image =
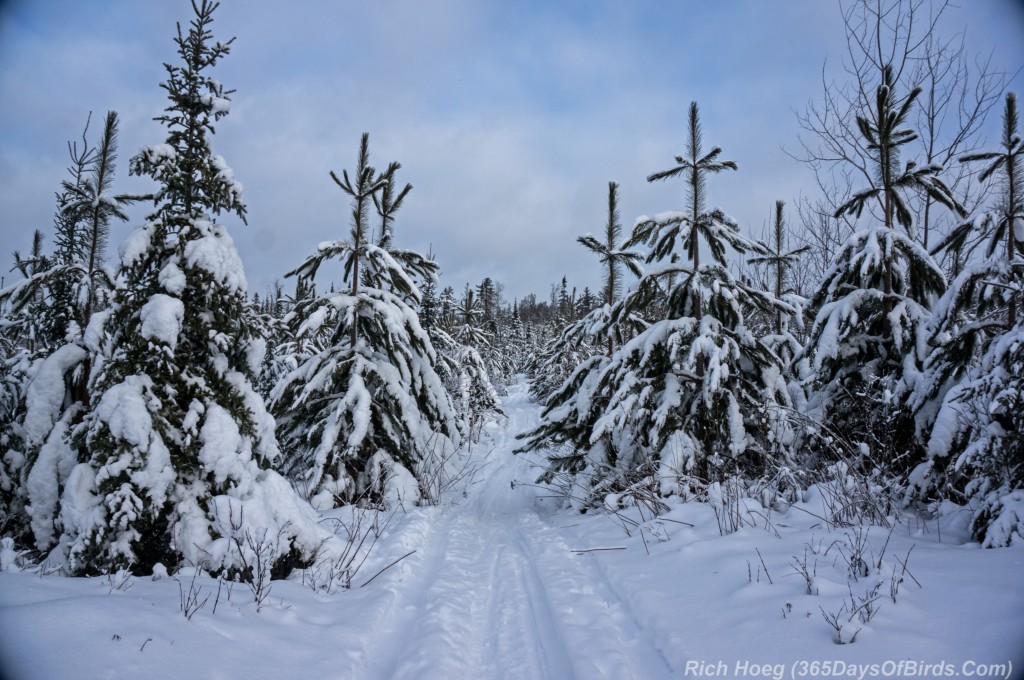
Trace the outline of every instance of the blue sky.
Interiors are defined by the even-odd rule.
[[[238,39],[214,75],[235,92],[231,115],[220,121],[214,143],[246,188],[249,226],[227,219],[247,269],[251,290],[261,291],[325,241],[347,234],[348,204],[327,173],[353,166],[360,132],[370,131],[371,153],[378,167],[396,159],[404,164],[400,179],[415,185],[395,227],[399,245],[435,251],[446,283],[459,288],[489,275],[505,285],[508,299],[535,291],[541,298],[563,274],[579,286],[598,286],[599,266],[575,241],[576,235],[601,230],[608,180],[621,182],[623,224],[627,230],[637,216],[681,207],[681,183],[646,184],[646,175],[667,168],[681,150],[688,102],[700,103],[706,143],[720,146],[741,169],[712,179],[709,201],[737,218],[750,233],[759,234],[774,200],[812,193],[811,174],[782,151],[796,148],[796,111],[820,95],[823,64],[833,73],[844,52],[840,6],[823,0],[688,2],[395,1],[361,2],[305,0],[287,5],[263,0],[225,0],[216,16],[215,37]],[[63,178],[67,140],[77,138],[88,113],[117,109],[122,119],[118,190],[144,193],[149,180],[127,176],[127,159],[142,146],[162,141],[165,132],[151,119],[163,109],[163,62],[174,60],[174,22],[188,20],[191,9],[185,0],[130,1],[0,0],[0,256],[6,276],[12,250],[28,248],[33,228],[51,229],[54,191]],[[1024,92],[1024,10],[1018,0],[971,0],[949,12],[945,31],[965,30],[971,53],[992,54],[995,67],[1017,73],[1010,87]],[[141,207],[113,233],[112,246],[144,219]]]

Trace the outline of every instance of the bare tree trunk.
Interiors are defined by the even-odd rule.
[[[1009,201],[1007,220],[1007,263],[1012,262],[1014,257],[1014,246],[1016,213],[1015,209],[1016,203],[1016,176],[1013,156],[1008,153],[1007,160],[1008,197]],[[1017,311],[1016,298],[1011,295],[1008,305],[1008,330],[1014,328],[1017,322]]]

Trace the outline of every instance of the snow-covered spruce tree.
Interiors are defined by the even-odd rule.
[[[566,344],[561,336],[571,328],[576,320],[576,305],[568,290],[567,278],[563,276],[559,286],[552,286],[550,302],[544,310],[543,321],[535,325],[531,343],[533,347],[526,362],[526,372],[529,377],[530,392],[532,397],[543,404],[582,363],[602,350],[591,345],[592,338],[580,335],[577,342]]]
[[[252,330],[255,336],[263,339],[265,346],[260,364],[254,375],[253,384],[258,392],[265,401],[269,399],[270,392],[285,372],[288,362],[284,354],[294,343],[289,329],[283,318],[283,314],[279,316],[266,310],[272,306],[272,301],[262,303],[262,310],[253,301],[254,320],[258,325]]]
[[[437,282],[434,280],[429,280],[421,286],[421,299],[418,311],[422,328],[429,333],[434,329],[439,327],[442,322],[440,312],[440,305],[437,290]],[[433,256],[428,256],[429,259],[433,260]]]
[[[437,371],[453,399],[456,412],[460,415],[464,431],[470,442],[479,441],[483,426],[496,418],[504,415],[500,397],[491,380],[485,360],[474,347],[457,341],[443,329],[435,326],[427,332],[432,344],[438,355]]]
[[[4,289],[2,299],[8,306],[5,331],[15,344],[35,356],[44,355],[61,344],[67,324],[67,316],[49,313],[53,307],[53,300],[46,289],[36,287],[32,295],[24,296],[15,306],[11,300],[14,294],[24,289],[23,285],[51,267],[53,257],[44,253],[44,233],[36,229],[33,233],[32,248],[25,257],[18,250],[13,253],[15,263],[12,270],[22,274],[23,280]]]
[[[967,495],[974,511],[973,533],[987,548],[1024,542],[1024,322],[1018,316],[1024,290],[1024,148],[1020,137],[1015,93],[1007,93],[1000,151],[964,155],[961,162],[986,164],[978,177],[982,183],[995,176],[1002,182],[996,209],[958,227],[938,248],[959,250],[968,239],[986,240],[985,260],[965,268],[936,306],[930,342],[934,349],[928,358],[926,376],[916,396],[922,409],[938,406],[928,441],[928,460],[918,468],[912,478],[919,494],[954,491]]]
[[[24,440],[25,390],[33,365],[28,353],[25,349],[16,345],[6,334],[0,333],[0,411],[0,537],[11,536],[19,542],[29,529],[25,511],[25,490],[22,482],[25,465]],[[0,316],[0,323],[6,323],[6,319]]]
[[[608,185],[608,216],[602,241],[590,234],[578,237],[577,241],[597,256],[604,267],[603,296],[604,306],[588,311],[588,315],[592,315],[590,325],[602,319],[611,320],[611,308],[619,300],[623,287],[623,268],[627,269],[635,276],[640,277],[642,273],[638,263],[642,258],[642,254],[636,251],[622,249],[621,244],[622,231],[618,206],[618,184],[611,180]],[[627,326],[602,324],[606,331],[605,344],[606,356],[610,357],[616,346],[621,345],[624,340],[634,335],[636,329],[634,325]]]
[[[332,172],[333,181],[352,199],[352,226],[349,239],[325,243],[289,275],[311,281],[325,260],[342,258],[349,289],[298,302],[288,319],[299,342],[310,336],[322,337],[322,349],[309,355],[274,388],[272,403],[286,451],[284,470],[299,484],[317,507],[330,507],[357,500],[390,505],[419,502],[427,489],[420,486],[421,466],[430,449],[446,438],[457,442],[460,435],[458,419],[449,396],[436,371],[437,356],[411,304],[419,304],[420,294],[406,267],[412,263],[423,277],[434,277],[437,264],[411,252],[401,258],[370,240],[367,209],[376,193],[386,186],[397,164],[382,176],[369,164],[368,135],[363,135],[353,178],[345,171],[341,180]]]
[[[89,330],[94,315],[108,307],[114,283],[106,264],[106,245],[111,219],[125,220],[124,207],[132,198],[112,195],[117,145],[117,113],[108,112],[97,148],[90,146],[86,138],[88,122],[83,132],[81,149],[76,142],[68,144],[70,159],[69,176],[57,194],[55,253],[34,269],[32,275],[0,294],[15,315],[31,315],[43,341],[36,345],[36,362],[24,390],[24,396],[22,492],[36,550],[47,551],[60,534],[57,502],[72,467],[86,457],[85,452],[72,450],[68,435],[69,428],[80,421],[84,409],[89,407],[88,377],[90,370],[89,352],[95,351],[96,332]]]
[[[807,301],[794,290],[791,281],[791,271],[798,265],[800,256],[812,249],[808,244],[792,249],[788,247],[784,212],[785,202],[775,201],[767,254],[761,254],[747,259],[747,263],[754,267],[756,286],[766,290],[770,290],[776,299],[784,301],[795,311],[788,315],[777,309],[767,316],[754,307],[748,314],[761,322],[751,320],[749,324],[779,359],[793,406],[798,410],[803,408],[806,402],[806,394],[796,379],[799,369],[794,360],[802,353],[803,344],[796,334],[804,330],[802,314]],[[796,455],[797,426],[792,422],[794,413],[789,407],[769,402],[757,409],[768,432],[768,453],[774,461],[773,467],[780,471],[785,468],[785,474],[802,466]]]
[[[594,395],[593,389],[616,349],[648,325],[634,314],[613,318],[612,309],[622,292],[623,267],[639,277],[641,253],[621,248],[622,237],[618,206],[618,183],[608,182],[608,216],[602,240],[590,234],[578,237],[578,242],[599,257],[603,270],[604,304],[569,326],[550,345],[550,351],[539,365],[533,384],[534,394],[543,393],[544,408],[538,427],[519,436],[526,441],[519,452],[543,448],[547,450],[548,466],[540,481],[550,481],[558,474],[580,475],[595,467],[615,465],[619,448],[632,448],[630,431],[626,427],[613,438],[609,432],[596,443],[590,440],[595,424],[607,403],[607,395]],[[590,491],[585,481],[580,485],[584,495]],[[552,386],[552,380],[557,378],[561,382]]]
[[[214,41],[210,29],[217,3],[199,0],[187,33],[179,26],[175,41],[182,64],[166,65],[168,106],[157,120],[168,128],[166,142],[142,149],[131,161],[131,172],[152,177],[159,184],[153,196],[154,212],[120,247],[121,270],[91,386],[94,399],[76,438],[91,454],[90,460],[73,468],[63,496],[61,514],[72,570],[85,575],[123,567],[147,574],[158,561],[172,567],[183,561],[249,579],[255,551],[272,563],[276,576],[309,559],[330,537],[283,477],[268,468],[279,455],[272,420],[250,381],[260,361],[261,338],[255,337],[242,265],[226,227],[211,221],[222,212],[245,218],[242,190],[224,159],[210,152],[214,123],[228,113],[230,92],[207,74],[229,51],[231,42]]]
[[[658,296],[660,287],[667,282],[664,305],[667,319],[658,321],[622,349],[606,376],[613,395],[608,414],[597,429],[612,427],[617,419],[628,418],[637,432],[651,432],[644,444],[661,465],[660,477],[671,489],[673,476],[684,483],[716,481],[733,472],[760,472],[764,438],[759,421],[751,417],[755,406],[788,401],[777,357],[745,326],[744,309],[758,308],[767,313],[792,311],[786,304],[732,276],[725,268],[725,248],[765,254],[765,249],[740,235],[737,224],[719,210],[705,210],[705,184],[707,175],[738,167],[734,162],[719,160],[720,148],[703,153],[697,103],[691,104],[686,156],[677,158],[677,167],[649,176],[649,182],[681,176],[687,181],[689,211],[639,219],[627,247],[644,242],[653,247],[647,261],[665,263],[644,275],[635,293],[623,300],[622,310],[641,309]],[[702,265],[700,253],[702,239],[715,262]],[[674,255],[681,244],[686,259],[678,264]],[[641,379],[635,385],[631,372]]]
[[[784,216],[785,201],[775,201],[773,220],[768,254],[758,255],[747,259],[747,263],[759,269],[763,276],[757,278],[758,285],[766,290],[771,290],[776,299],[785,301],[795,308],[802,309],[805,300],[795,292],[790,280],[790,272],[798,263],[800,256],[811,249],[811,245],[805,245],[792,249],[788,249],[786,224]],[[788,316],[777,310],[770,318],[770,334],[763,338],[787,367],[803,346],[792,332],[792,325],[802,323],[799,314]]]
[[[520,315],[518,299],[516,299],[508,313],[505,350],[512,374],[522,373],[526,368],[530,353],[527,334],[528,330]]]
[[[688,493],[737,473],[761,474],[766,437],[761,420],[752,416],[756,408],[768,402],[787,403],[788,397],[777,356],[745,326],[744,310],[754,306],[768,313],[793,311],[788,305],[732,276],[726,268],[725,249],[765,254],[767,249],[742,236],[736,223],[719,209],[706,210],[706,176],[737,167],[734,161],[720,160],[720,147],[704,153],[697,103],[690,104],[687,149],[674,168],[648,176],[650,182],[682,176],[686,181],[688,210],[638,218],[625,248],[645,243],[652,247],[646,261],[654,265],[612,310],[612,322],[642,313],[661,296],[665,315],[618,349],[593,385],[592,393],[607,398],[607,405],[589,437],[594,444],[608,434],[629,430],[635,444],[619,456],[612,471],[599,470],[604,478],[657,467],[663,493]],[[705,245],[713,258],[710,264],[700,263],[701,245]],[[679,248],[686,260],[674,261]]]
[[[875,107],[856,119],[864,143],[875,156],[877,179],[875,186],[854,195],[835,212],[836,217],[849,214],[859,218],[869,205],[880,209],[883,223],[854,232],[843,244],[808,308],[813,320],[806,348],[813,375],[810,381],[811,408],[836,430],[847,435],[851,441],[865,444],[873,456],[863,464],[901,475],[921,460],[921,452],[915,436],[914,414],[908,403],[920,373],[919,341],[932,304],[945,289],[944,275],[928,253],[908,235],[914,225],[908,193],[919,190],[954,211],[963,211],[939,177],[940,165],[918,166],[912,161],[900,166],[900,148],[917,138],[914,131],[903,126],[920,91],[917,87],[901,100],[894,90],[892,68],[886,68],[876,90]]]
[[[306,292],[303,286],[298,286],[294,297],[286,295],[280,281],[275,280],[265,293],[261,301],[258,294],[254,294],[252,305],[257,314],[259,324],[256,334],[264,339],[267,348],[254,381],[254,386],[264,399],[268,400],[274,387],[285,374],[297,367],[297,357],[299,346],[284,318],[294,306],[294,301],[305,296]]]
[[[124,210],[131,197],[112,195],[117,145],[117,113],[108,112],[97,148],[91,150],[86,174],[71,170],[72,180],[64,182],[59,198],[60,210],[57,235],[57,249],[51,267],[30,279],[13,301],[17,306],[19,294],[28,297],[47,289],[52,300],[50,312],[57,319],[53,325],[64,328],[64,342],[44,358],[27,388],[26,437],[27,463],[26,489],[36,549],[42,551],[50,548],[59,536],[61,528],[57,518],[59,496],[74,465],[85,460],[88,455],[84,448],[71,446],[69,430],[81,420],[84,410],[90,407],[88,380],[91,369],[90,355],[98,350],[98,328],[90,326],[95,315],[101,323],[114,289],[113,276],[106,263],[106,248],[111,220],[127,220]]]
[[[471,442],[478,441],[483,425],[504,414],[498,392],[492,382],[487,364],[474,344],[466,344],[454,338],[452,334],[457,332],[460,338],[483,345],[489,339],[473,325],[479,310],[470,288],[458,315],[463,323],[457,324],[453,315],[443,315],[436,294],[436,282],[428,281],[424,286],[419,311],[419,318],[437,354],[436,370],[454,402],[454,406],[461,419],[464,431]]]
[[[26,414],[26,388],[48,348],[44,320],[48,302],[36,295],[17,313],[11,312],[9,297],[15,286],[4,290],[0,297],[0,348],[3,352],[0,367],[0,533],[14,537],[20,541],[28,532],[28,522],[24,511],[25,501],[24,471],[26,463],[24,421]],[[48,267],[48,259],[43,252],[43,234],[37,230],[33,234],[32,252],[24,258],[19,251],[14,252],[15,269],[27,280],[37,271]]]
[[[68,143],[69,163],[67,170],[69,178],[61,183],[61,189],[56,193],[57,209],[54,218],[54,233],[55,249],[52,255],[43,255],[43,234],[38,231],[34,234],[32,252],[25,258],[15,251],[15,267],[25,279],[0,292],[0,298],[8,302],[11,319],[20,331],[24,346],[41,356],[45,356],[65,343],[69,331],[75,332],[73,287],[80,283],[77,272],[66,272],[64,268],[79,261],[85,228],[83,212],[70,204],[76,203],[91,171],[99,169],[101,178],[106,165],[87,140],[90,115],[83,130],[80,148],[77,141]],[[105,212],[106,206],[98,206],[99,211]]]
[[[488,341],[486,345],[479,346],[478,350],[486,365],[490,379],[498,393],[507,394],[506,386],[513,376],[513,363],[507,346],[508,342],[505,325],[501,313],[501,287],[489,277],[485,277],[476,288],[476,298],[479,305],[478,326],[486,333]]]
[[[450,331],[451,336],[459,343],[476,348],[484,348],[490,345],[491,336],[481,324],[480,319],[482,313],[479,301],[473,288],[467,284],[463,292],[462,298],[455,310],[455,319]]]

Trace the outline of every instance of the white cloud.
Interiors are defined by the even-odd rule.
[[[836,57],[842,28],[832,3],[745,3],[741,13],[712,3],[676,5],[610,2],[580,4],[444,2],[310,3],[304,11],[282,11],[278,2],[224,3],[213,26],[216,37],[238,36],[232,52],[217,69],[217,77],[237,91],[231,115],[220,123],[214,144],[246,186],[250,226],[231,225],[253,289],[261,290],[296,264],[322,240],[343,237],[348,229],[348,204],[326,174],[353,166],[360,132],[371,132],[371,154],[379,167],[394,159],[403,163],[402,179],[415,187],[398,218],[398,243],[423,248],[433,245],[449,283],[457,288],[489,276],[504,283],[509,298],[533,291],[542,297],[563,274],[580,287],[597,287],[599,265],[575,243],[575,236],[602,228],[608,179],[622,184],[622,221],[627,230],[638,215],[679,207],[685,190],[681,183],[646,184],[646,175],[669,166],[683,149],[686,109],[691,99],[700,102],[708,145],[720,145],[742,170],[712,179],[711,198],[758,234],[774,199],[791,201],[809,181],[805,170],[782,153],[779,145],[795,143],[794,111],[818,94],[823,59]],[[148,190],[147,180],[126,177],[126,159],[142,145],[158,141],[165,132],[150,119],[164,106],[161,62],[174,59],[174,20],[187,20],[188,3],[137,3],[115,0],[100,10],[72,2],[45,0],[15,6],[0,22],[0,203],[6,215],[0,233],[9,250],[28,242],[27,227],[46,226],[52,214],[52,194],[63,175],[65,139],[76,137],[87,112],[118,108],[123,118],[119,189]]]

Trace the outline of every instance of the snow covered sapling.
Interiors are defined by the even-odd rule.
[[[485,348],[490,345],[491,335],[478,323],[481,316],[481,307],[474,291],[467,283],[462,298],[456,309],[456,323],[451,329],[452,338],[463,345],[479,349]]]
[[[755,283],[762,289],[772,291],[775,298],[787,302],[795,311],[788,315],[777,309],[766,315],[756,308],[749,309],[749,324],[780,360],[781,370],[794,403],[798,408],[806,402],[806,395],[797,382],[798,367],[793,361],[802,352],[803,344],[799,337],[804,329],[802,318],[806,300],[795,291],[793,283],[793,271],[799,264],[800,256],[811,250],[811,246],[805,245],[791,249],[788,244],[788,231],[784,213],[785,203],[777,200],[773,206],[773,216],[767,253],[759,254],[746,260],[752,266]],[[795,456],[797,425],[793,422],[795,413],[789,406],[768,401],[757,409],[767,438],[765,443],[766,475],[760,482],[769,496],[775,496],[783,489],[789,501],[795,500],[794,472],[801,467]]]
[[[835,212],[836,218],[847,213],[859,217],[870,204],[881,210],[882,223],[856,232],[845,241],[809,306],[814,318],[806,349],[813,368],[812,406],[822,417],[855,441],[872,442],[880,459],[875,461],[903,474],[922,456],[915,439],[913,413],[907,402],[919,374],[918,339],[933,302],[946,289],[943,274],[927,251],[895,227],[912,230],[913,218],[907,193],[911,190],[920,191],[958,213],[964,212],[937,175],[942,169],[935,164],[919,168],[913,161],[900,168],[900,148],[917,137],[904,123],[921,88],[901,99],[895,94],[892,68],[886,68],[875,96],[875,109],[857,117],[859,130],[876,163],[877,183],[853,196]]]
[[[9,312],[16,317],[30,315],[25,321],[35,330],[27,340],[31,349],[41,351],[44,355],[82,335],[94,312],[106,306],[112,286],[110,273],[106,269],[105,254],[110,222],[115,219],[125,220],[124,208],[136,198],[112,193],[117,147],[118,118],[116,112],[107,112],[98,147],[91,146],[87,138],[90,117],[83,130],[80,148],[77,141],[68,143],[69,160],[68,176],[57,193],[57,211],[54,218],[55,232],[55,252],[49,256],[42,255],[42,235],[37,233],[31,256],[25,260],[15,252],[16,266],[26,279],[0,293],[0,299],[9,301]],[[85,381],[82,377],[75,389],[79,401],[84,401]]]
[[[618,204],[618,184],[611,180],[608,185],[608,216],[602,241],[590,234],[580,236],[576,241],[598,256],[605,268],[603,286],[604,303],[607,309],[606,315],[610,314],[610,310],[621,295],[623,283],[622,269],[626,267],[635,277],[640,277],[642,273],[639,264],[643,254],[636,251],[621,249],[621,228]],[[611,356],[616,346],[622,343],[623,337],[616,338],[615,334],[624,330],[617,326],[608,328],[608,336],[606,340],[607,356]]]
[[[26,350],[15,347],[0,335],[0,347],[3,351],[0,367],[0,534],[22,537],[28,528],[24,510],[25,496],[22,480],[25,464],[23,423],[25,412],[25,388],[33,365]]]
[[[242,188],[224,159],[210,152],[214,124],[228,113],[231,93],[206,73],[229,53],[231,42],[214,41],[210,29],[217,3],[204,0],[192,3],[195,15],[186,33],[179,24],[176,40],[182,65],[166,65],[168,106],[157,120],[168,128],[166,142],[142,149],[131,161],[132,173],[153,177],[159,187],[153,195],[154,213],[120,246],[121,268],[91,386],[95,397],[76,436],[92,457],[72,470],[64,492],[61,513],[71,565],[77,573],[98,573],[124,567],[147,574],[156,563],[201,565],[210,570],[238,571],[245,559],[234,540],[240,532],[283,534],[273,559],[281,569],[309,558],[329,535],[284,479],[268,468],[279,456],[273,420],[250,382],[261,359],[262,341],[253,335],[253,313],[247,300],[244,270],[226,227],[212,221],[223,212],[245,218]],[[245,517],[238,527],[232,519]]]
[[[785,300],[798,309],[802,307],[804,300],[796,294],[791,282],[791,271],[797,266],[800,256],[811,250],[810,244],[787,250],[787,229],[784,215],[785,201],[776,201],[774,205],[774,216],[768,253],[748,258],[746,262],[761,269],[765,278],[760,282],[766,290],[771,290],[776,299]],[[799,315],[788,317],[777,309],[771,320],[772,336],[764,338],[788,364],[800,348],[800,343],[790,332],[790,321],[800,322]]]
[[[617,350],[593,387],[594,393],[608,396],[608,405],[595,424],[590,441],[625,427],[635,434],[634,453],[621,459],[619,465],[639,466],[646,458],[660,462],[663,491],[674,492],[693,484],[699,485],[759,466],[763,437],[758,421],[749,417],[757,406],[769,401],[789,403],[777,356],[746,326],[744,315],[750,308],[793,314],[793,308],[730,274],[725,257],[727,246],[738,252],[767,254],[767,248],[740,235],[738,225],[720,210],[706,210],[706,176],[738,167],[734,161],[720,160],[721,148],[704,153],[697,104],[692,103],[689,112],[687,147],[674,168],[650,175],[649,182],[681,176],[686,180],[688,210],[638,218],[626,247],[649,244],[648,263],[656,263],[612,311],[613,323],[631,314],[641,315],[661,296],[665,315]],[[702,264],[699,258],[703,246],[711,253],[712,263]],[[681,246],[685,260],[674,257]]]
[[[856,117],[857,125],[867,149],[871,151],[876,162],[877,184],[855,194],[835,211],[835,218],[849,213],[859,218],[867,205],[877,202],[882,211],[884,227],[893,230],[896,222],[910,233],[913,225],[913,217],[906,194],[907,190],[918,190],[964,217],[964,211],[947,187],[938,176],[943,167],[935,164],[920,167],[913,161],[908,161],[903,169],[899,167],[900,147],[917,139],[917,132],[904,126],[910,110],[923,88],[914,88],[902,101],[897,97],[892,66],[886,66],[883,70],[882,82],[876,89],[875,110]],[[882,262],[883,293],[887,296],[892,295],[895,262],[889,259]],[[895,307],[896,301],[886,297],[885,304],[889,311]]]
[[[349,239],[325,243],[289,275],[311,281],[324,261],[340,256],[349,285],[346,292],[328,294],[299,302],[288,318],[298,342],[310,336],[319,336],[321,349],[312,353],[278,383],[272,394],[272,404],[287,453],[283,470],[301,485],[317,507],[331,507],[360,498],[393,505],[418,502],[423,492],[417,478],[430,440],[438,435],[459,439],[459,424],[448,393],[436,372],[437,356],[410,303],[419,303],[419,292],[404,263],[419,269],[418,274],[433,277],[437,265],[416,254],[400,257],[367,239],[366,207],[389,180],[369,165],[368,136],[363,134],[354,179],[345,171],[341,180],[332,172],[331,177],[352,199],[352,227]],[[385,219],[381,234],[388,234],[390,226]]]
[[[931,342],[937,349],[929,359],[929,367],[936,373],[926,396],[933,397],[946,381],[959,377],[977,354],[984,353],[992,338],[1017,326],[1020,289],[1012,284],[1013,262],[1024,255],[1024,233],[1020,223],[1024,202],[1024,172],[1021,168],[1024,148],[1017,130],[1018,120],[1016,97],[1012,92],[1007,94],[1001,151],[965,155],[960,160],[965,163],[987,163],[977,178],[985,183],[996,176],[1002,183],[997,209],[981,213],[976,219],[964,222],[936,247],[935,251],[963,251],[969,242],[986,242],[984,261],[968,268],[958,276],[936,308]],[[975,323],[964,323],[964,319],[974,319]]]
[[[25,460],[23,493],[25,497],[36,550],[47,551],[59,535],[58,500],[72,467],[88,455],[82,450],[75,451],[68,440],[69,427],[79,422],[91,399],[87,384],[91,368],[90,353],[96,351],[97,333],[89,327],[95,315],[107,308],[115,284],[106,264],[106,244],[112,219],[127,220],[124,209],[133,197],[112,195],[117,147],[118,114],[108,112],[97,148],[89,145],[83,130],[82,147],[69,142],[70,179],[64,181],[57,195],[56,250],[52,257],[38,259],[32,275],[0,294],[15,315],[31,314],[43,332],[37,351],[39,360],[25,388],[24,443]]]
[[[635,314],[613,319],[612,310],[621,292],[624,267],[639,277],[641,253],[622,248],[618,204],[618,183],[608,182],[608,216],[602,241],[590,234],[578,237],[578,242],[599,257],[604,269],[603,291],[605,304],[592,310],[551,341],[540,363],[530,391],[543,399],[545,407],[538,427],[519,436],[526,441],[519,452],[542,448],[548,450],[548,468],[540,479],[550,482],[556,474],[583,475],[573,493],[585,504],[590,502],[594,492],[589,482],[602,479],[600,473],[593,479],[585,471],[616,465],[620,438],[631,449],[629,429],[623,429],[616,438],[608,435],[596,444],[591,440],[594,425],[607,402],[607,396],[594,395],[593,388],[616,348],[640,332],[647,324]],[[551,444],[565,444],[564,450]]]
[[[1002,184],[996,209],[960,226],[939,247],[957,249],[968,239],[980,238],[988,241],[985,261],[964,269],[937,306],[931,343],[935,348],[928,361],[930,383],[922,389],[923,397],[941,401],[928,442],[929,459],[915,473],[914,480],[922,493],[932,491],[945,480],[974,500],[974,535],[987,546],[1001,546],[1024,542],[1024,377],[1024,324],[1018,314],[1024,288],[1024,147],[1020,139],[1015,93],[1008,93],[1003,119],[1003,132],[1000,151],[966,155],[961,161],[987,163],[978,178],[984,182],[996,175]]]
[[[464,297],[457,311],[458,321],[451,317],[445,319],[439,314],[438,303],[433,294],[434,285],[432,281],[426,285],[419,316],[438,356],[436,369],[453,400],[455,409],[460,415],[464,429],[471,442],[477,442],[484,424],[504,414],[498,393],[492,381],[491,372],[481,352],[485,348],[489,348],[491,336],[479,327],[480,307],[472,289],[467,285]],[[441,445],[442,454],[433,458],[449,457]],[[431,474],[434,479],[442,471],[436,468]]]
[[[431,336],[436,349],[452,361],[453,365],[449,372],[453,379],[449,389],[455,400],[457,409],[462,415],[465,428],[471,442],[479,441],[483,426],[498,417],[504,416],[500,398],[491,380],[487,366],[477,349],[472,346],[458,343],[445,342],[442,330]]]

